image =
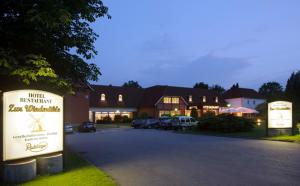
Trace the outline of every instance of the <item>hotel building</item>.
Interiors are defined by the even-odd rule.
[[[116,115],[126,116],[130,118],[134,118],[145,113],[150,117],[157,118],[163,115],[190,115],[191,109],[195,108],[200,116],[207,112],[211,112],[217,114],[219,113],[219,108],[226,105],[220,94],[214,91],[196,88],[191,88],[168,86],[163,86],[159,85],[146,88],[135,88],[114,86],[92,85],[93,91],[81,92],[74,95],[69,95],[65,97],[65,122],[78,123],[89,120],[95,122],[109,116],[113,121]]]

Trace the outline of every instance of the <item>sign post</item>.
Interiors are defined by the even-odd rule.
[[[291,135],[292,133],[292,126],[293,128],[292,119],[292,104],[291,102],[283,101],[276,101],[268,104],[268,130],[267,134],[271,136],[282,135]]]
[[[16,90],[16,91],[3,92],[3,138],[2,159],[4,166],[4,180],[11,182],[22,182],[34,178],[33,174],[29,177],[24,176],[24,178],[20,175],[23,172],[17,172],[21,170],[25,172],[31,171],[35,172],[38,166],[38,173],[52,173],[62,171],[62,161],[63,141],[63,98],[60,96],[49,92],[37,90]],[[18,181],[13,175],[19,175]]]

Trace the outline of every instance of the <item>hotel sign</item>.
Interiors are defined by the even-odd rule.
[[[292,104],[291,102],[281,101],[275,101],[277,102],[272,102],[268,104],[268,128],[280,128],[292,128]]]
[[[61,96],[48,92],[37,90],[19,90],[15,91],[5,92],[3,95],[3,161],[29,157],[39,155],[62,151],[63,149],[63,99]]]

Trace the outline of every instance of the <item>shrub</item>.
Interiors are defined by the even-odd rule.
[[[143,112],[139,115],[139,118],[144,119],[148,118],[149,117],[148,114],[149,113]]]
[[[213,116],[206,116],[201,118],[198,125],[198,128],[202,130],[206,130],[229,133],[230,132],[243,132],[252,130],[254,127],[255,123],[253,120],[232,115],[226,114],[221,114],[223,115]]]
[[[122,122],[125,123],[129,123],[133,120],[129,118],[129,117],[125,115],[125,116],[122,117]]]
[[[191,111],[190,116],[196,119],[198,118],[198,113],[196,109],[194,108],[192,108]]]
[[[101,122],[104,123],[111,123],[112,121],[111,117],[107,116],[105,116],[102,120]]]
[[[120,115],[115,115],[114,122],[119,123],[123,122],[123,117]]]

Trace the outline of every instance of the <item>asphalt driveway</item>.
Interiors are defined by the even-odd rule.
[[[75,151],[79,153],[85,158],[112,176],[120,185],[129,186],[154,186],[159,185],[163,186],[174,185],[255,185],[285,185],[289,186],[296,185],[300,185],[300,145],[291,143],[218,137],[198,135],[180,134],[169,131],[138,129],[108,129],[92,133],[76,133],[72,135],[67,135],[67,144]]]

